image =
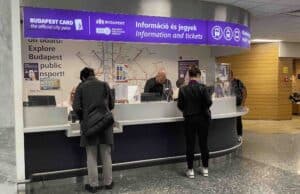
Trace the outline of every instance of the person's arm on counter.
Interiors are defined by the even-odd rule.
[[[80,121],[81,120],[82,120],[83,113],[82,112],[82,105],[81,101],[82,95],[82,91],[80,85],[79,85],[76,90],[73,103],[72,106],[73,109],[77,115]]]
[[[178,97],[177,107],[182,111],[184,110],[184,97],[182,89],[180,87]]]

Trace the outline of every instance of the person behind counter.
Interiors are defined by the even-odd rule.
[[[168,79],[167,79],[165,70],[161,69],[154,78],[152,78],[148,80],[147,81],[144,88],[144,92],[147,93],[159,93],[162,97],[163,100],[171,100],[173,92],[172,87],[171,81]]]
[[[209,109],[212,104],[211,97],[206,86],[200,83],[200,79],[201,73],[198,67],[192,67],[189,71],[190,80],[188,85],[181,87],[179,91],[179,96],[177,104],[179,109],[183,112],[184,120],[185,131],[186,147],[186,155],[188,168],[185,175],[189,178],[195,178],[193,167],[194,154],[195,142],[196,135],[197,135],[201,153],[202,164],[203,166],[200,170],[203,176],[208,176],[208,171],[209,153],[207,141],[208,135],[208,131],[211,119],[211,113]]]
[[[231,72],[231,77],[230,75],[231,83],[231,88],[232,94],[236,96],[236,105],[239,106],[245,106],[245,102],[247,97],[247,90],[245,86],[242,81],[234,77],[233,72],[232,70]],[[240,142],[242,141],[243,129],[242,121],[242,117],[240,116],[241,117],[237,117],[237,129],[238,141]]]
[[[94,70],[90,68],[84,68],[81,72],[82,83],[77,88],[75,94],[73,105],[73,109],[79,117],[81,128],[81,134],[80,145],[86,148],[88,175],[88,180],[89,184],[85,185],[86,190],[93,193],[97,192],[97,190],[102,189],[99,185],[98,176],[97,160],[98,156],[98,147],[99,145],[101,158],[103,166],[103,189],[112,189],[113,185],[112,176],[112,169],[111,148],[113,144],[113,123],[104,127],[98,127],[100,122],[104,123],[102,118],[106,119],[105,115],[111,111],[114,107],[114,102],[111,95],[109,85],[105,82],[100,81],[95,78]],[[90,129],[94,129],[98,132],[90,136],[88,135]],[[86,126],[93,126],[90,128]]]

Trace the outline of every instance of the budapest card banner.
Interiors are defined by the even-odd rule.
[[[40,8],[24,7],[24,34],[25,38],[38,38],[61,39],[86,40],[122,42],[151,43],[180,44],[220,45],[241,47],[248,48],[250,45],[250,32],[248,27],[243,25],[225,22],[200,20],[198,19],[186,19],[163,17],[134,15],[103,13],[55,9]]]

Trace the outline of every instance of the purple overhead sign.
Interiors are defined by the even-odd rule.
[[[40,38],[63,39],[87,40],[125,42],[148,43],[183,44],[218,45],[249,48],[250,44],[251,35],[248,27],[243,25],[216,21],[208,21],[196,19],[183,19],[163,17],[149,16],[102,13],[93,12],[53,9],[39,8],[24,7],[24,34],[25,38]]]

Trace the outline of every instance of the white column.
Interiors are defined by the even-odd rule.
[[[12,40],[13,62],[13,69],[14,91],[14,107],[15,119],[14,123],[15,129],[15,136],[16,158],[17,181],[21,181],[25,179],[25,164],[24,149],[23,116],[23,102],[22,97],[23,97],[22,93],[23,89],[23,67],[21,57],[21,41],[20,8],[20,0],[11,0],[12,36]]]

